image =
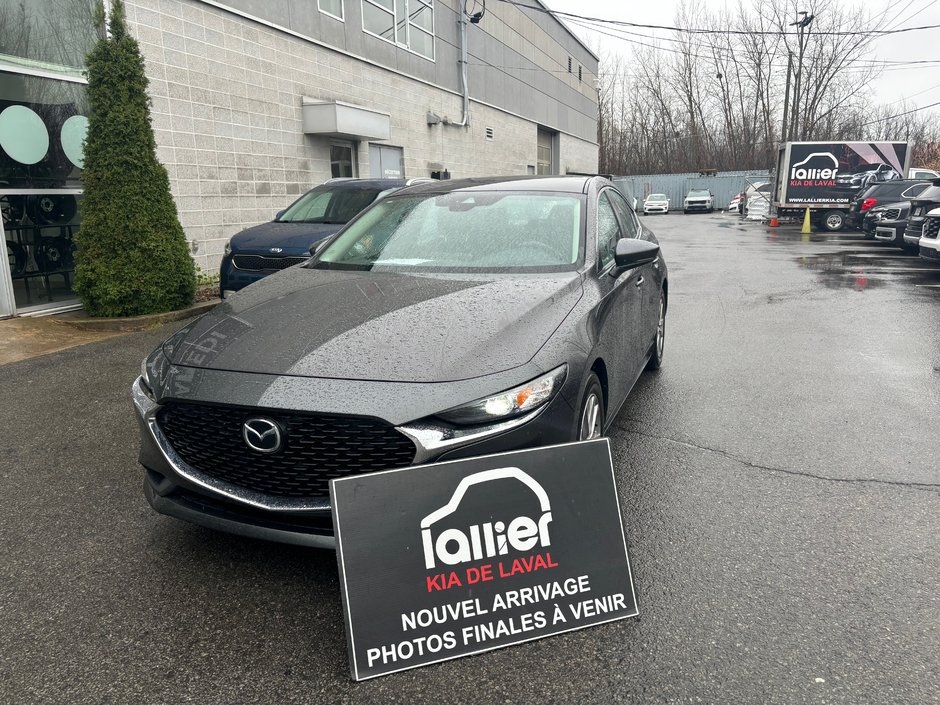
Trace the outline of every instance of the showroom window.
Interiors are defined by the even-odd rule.
[[[344,0],[318,0],[318,9],[323,13],[344,21]]]
[[[96,39],[95,22],[96,0],[18,0],[0,3],[0,64],[36,70],[51,71],[79,76],[84,66],[84,59]]]
[[[431,60],[434,60],[434,13],[433,0],[362,0],[363,30],[380,38],[398,45]]]
[[[75,237],[80,224],[81,177],[88,110],[85,85],[75,80],[52,79],[12,71],[0,71],[0,211],[2,215],[2,234],[9,264],[0,273],[0,317],[35,310],[59,307],[76,301],[73,285]]]

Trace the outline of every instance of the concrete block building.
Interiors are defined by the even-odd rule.
[[[130,31],[139,41],[146,62],[158,156],[168,169],[173,192],[194,259],[204,272],[215,272],[227,238],[245,227],[269,220],[304,191],[332,177],[464,177],[488,175],[590,173],[597,171],[597,57],[537,0],[513,4],[493,0],[486,6],[461,0],[125,0]],[[93,0],[28,0],[0,8],[0,202],[10,265],[0,271],[0,316],[46,312],[76,305],[69,274],[71,237],[80,226],[81,144],[88,109],[84,95],[83,57],[94,41]],[[23,27],[44,41],[23,41]]]

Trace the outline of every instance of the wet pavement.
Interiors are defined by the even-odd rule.
[[[55,316],[0,319],[0,365],[27,359],[110,338],[117,334],[110,332],[96,332],[80,330],[65,324]]]
[[[153,514],[142,497],[135,424],[127,392],[143,355],[177,324],[0,367],[0,556],[0,702],[556,703],[660,702],[749,703],[936,703],[940,646],[940,476],[940,269],[857,235],[802,237],[797,230],[743,224],[727,215],[673,215],[646,220],[660,236],[671,272],[665,367],[643,377],[616,422],[612,444],[641,617],[358,684],[349,681],[334,554],[224,536]]]

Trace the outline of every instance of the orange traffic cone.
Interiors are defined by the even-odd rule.
[[[769,224],[769,227],[777,227],[779,226],[779,222],[777,217],[772,217]]]

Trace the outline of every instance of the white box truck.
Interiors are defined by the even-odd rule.
[[[809,207],[811,220],[817,227],[832,231],[840,230],[846,224],[851,200],[861,190],[874,183],[903,178],[908,173],[911,150],[908,142],[787,142],[778,146],[778,152],[773,203],[778,217],[803,219],[805,211]]]

